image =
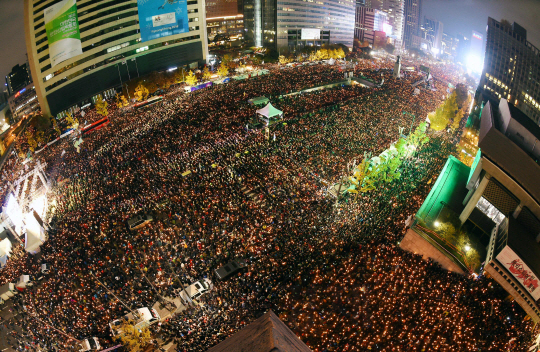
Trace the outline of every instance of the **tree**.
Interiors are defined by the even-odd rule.
[[[282,64],[286,64],[288,63],[288,59],[283,55],[280,55],[279,58],[279,63]]]
[[[66,121],[68,125],[68,127],[70,127],[74,124],[74,120],[70,112],[67,112],[66,115]]]
[[[129,105],[129,103],[125,96],[123,95],[121,95],[121,102],[123,107],[125,107]]]
[[[37,143],[34,138],[33,136],[33,132],[29,129],[28,128],[25,132],[26,138],[27,138],[27,142],[31,151],[34,152],[36,147],[37,147]]]
[[[130,351],[138,351],[144,349],[150,342],[152,338],[150,331],[148,327],[144,327],[140,328],[135,326],[135,322],[133,320],[129,320],[123,322],[120,328],[123,332],[119,337],[124,346]]]
[[[438,107],[435,112],[429,114],[428,116],[431,123],[430,128],[436,131],[440,131],[444,129],[445,129],[449,122],[445,115],[444,115],[442,107]]]
[[[226,65],[221,64],[218,68],[217,72],[220,77],[225,77],[227,76],[229,71]]]
[[[389,43],[385,45],[385,51],[390,54],[394,54],[393,53],[395,49],[395,46]]]
[[[337,59],[341,59],[345,58],[346,55],[343,49],[342,48],[338,48],[337,50],[336,48],[335,55]]]
[[[149,94],[149,92],[148,90],[142,82],[140,82],[138,86],[135,88],[135,92],[134,94],[137,100],[137,101],[141,101],[146,100]]]
[[[317,59],[317,57],[316,52],[311,52],[309,55],[308,60],[311,61],[316,61]]]
[[[197,81],[197,79],[195,75],[191,70],[185,79],[187,85],[192,86],[196,85]]]
[[[35,139],[38,144],[44,144],[46,140],[45,139],[45,133],[42,131],[37,131],[37,133],[35,135]]]
[[[205,66],[203,70],[203,72],[202,77],[203,81],[207,81],[211,79],[212,74],[209,70],[207,66]]]
[[[108,104],[102,97],[101,95],[98,95],[95,106],[96,106],[96,112],[101,115],[104,116],[108,116],[108,109],[107,111]]]
[[[122,98],[120,98],[120,94],[116,93],[117,94],[113,97],[116,99],[116,106],[120,108],[123,106],[122,102]]]
[[[58,135],[59,136],[61,135],[61,131],[57,123],[56,119],[52,118],[52,122],[53,128],[56,132]]]
[[[224,55],[222,59],[222,63],[220,64],[227,66],[232,62],[232,58],[230,54],[225,54],[227,55]]]

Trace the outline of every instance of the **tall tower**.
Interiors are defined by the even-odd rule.
[[[418,36],[421,24],[421,10],[422,0],[405,0],[404,15],[404,24],[403,41],[405,47],[410,48],[412,43],[412,36]]]

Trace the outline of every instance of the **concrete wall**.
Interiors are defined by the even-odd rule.
[[[461,274],[467,274],[464,270],[450,259],[438,249],[421,236],[411,229],[408,229],[407,233],[400,243],[400,248],[413,253],[422,255],[423,259],[427,260],[430,258],[440,264],[444,269]]]

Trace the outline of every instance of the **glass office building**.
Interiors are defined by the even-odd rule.
[[[320,45],[325,43],[336,44],[343,44],[352,49],[353,44],[355,19],[355,0],[325,0],[314,2],[309,2],[298,0],[279,1],[275,0],[245,0],[244,5],[244,23],[246,31],[246,38],[256,46],[272,47],[278,49],[285,48],[292,50],[304,46]]]

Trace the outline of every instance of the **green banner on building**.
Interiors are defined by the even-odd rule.
[[[44,19],[49,48],[49,54],[52,68],[62,62],[78,55],[82,54],[82,47],[78,22],[77,9],[76,0],[64,0],[49,7],[44,10]]]

